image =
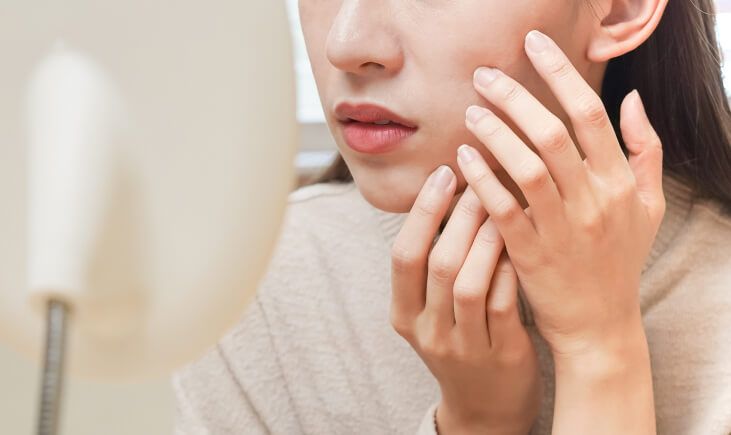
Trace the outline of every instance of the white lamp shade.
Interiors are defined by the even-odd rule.
[[[67,367],[71,373],[90,378],[137,378],[161,375],[202,354],[241,317],[266,268],[279,230],[288,193],[294,185],[296,127],[291,49],[284,2],[225,0],[215,2],[142,0],[103,2],[92,0],[45,1],[29,0],[0,4],[0,53],[3,57],[0,75],[0,265],[0,340],[35,359],[41,355],[45,303],[51,296],[68,302],[71,309]]]

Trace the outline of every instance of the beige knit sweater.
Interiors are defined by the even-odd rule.
[[[415,434],[435,434],[434,411],[439,398],[439,386],[409,344],[394,332],[389,323],[390,283],[390,248],[407,214],[384,213],[368,204],[353,183],[342,185],[321,183],[292,192],[282,233],[265,278],[261,281],[255,301],[237,325],[201,359],[176,372],[173,382],[178,402],[176,432],[182,434]],[[641,280],[642,311],[651,354],[658,432],[662,434],[731,434],[731,217],[722,213],[717,202],[693,200],[688,188],[666,174],[664,184],[668,208]],[[553,406],[554,382],[550,355],[526,312],[525,320],[536,344],[547,385],[542,411],[531,433],[550,434]]]

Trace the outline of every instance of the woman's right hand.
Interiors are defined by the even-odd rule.
[[[395,330],[409,342],[425,363],[440,385],[442,398],[437,410],[437,424],[440,434],[461,433],[527,433],[538,415],[543,387],[533,344],[520,320],[517,304],[517,275],[504,249],[503,239],[472,189],[468,187],[457,203],[444,230],[434,245],[434,239],[454,197],[457,179],[450,167],[442,166],[430,176],[418,196],[392,247],[392,292],[391,321]]]

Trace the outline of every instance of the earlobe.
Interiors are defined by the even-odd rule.
[[[669,0],[608,0],[609,12],[600,17],[601,21],[596,23],[596,31],[589,44],[587,54],[588,59],[597,63],[605,62],[634,50],[648,39],[658,26]]]

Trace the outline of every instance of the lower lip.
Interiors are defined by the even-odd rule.
[[[358,122],[348,122],[344,124],[344,134],[347,145],[354,150],[362,153],[375,154],[385,153],[394,149],[407,138],[416,132],[417,128],[412,128],[397,124],[378,125],[374,124]]]

